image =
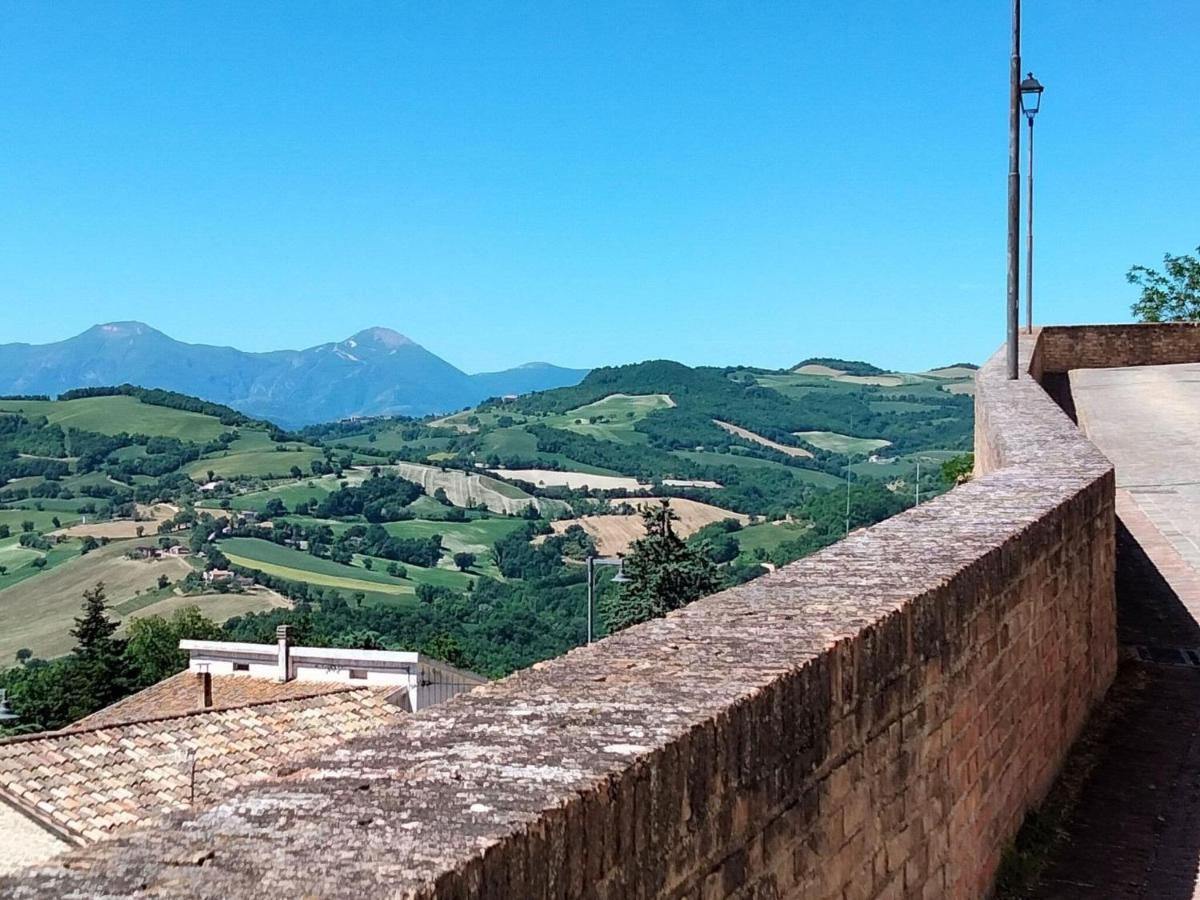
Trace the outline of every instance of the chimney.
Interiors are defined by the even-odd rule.
[[[203,709],[208,709],[213,706],[212,685],[212,677],[207,665],[202,665],[199,672],[202,690]]]
[[[278,671],[276,681],[281,682],[289,681],[291,677],[290,664],[291,629],[289,625],[278,625],[277,630],[278,656]]]

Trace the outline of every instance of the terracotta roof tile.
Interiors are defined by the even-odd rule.
[[[203,689],[199,674],[185,671],[174,675],[76,722],[69,729],[74,730],[182,714],[203,709]],[[348,690],[346,683],[291,680],[281,683],[268,679],[243,675],[214,675],[212,679],[213,710],[239,707],[254,703],[314,696]]]
[[[14,805],[64,836],[80,842],[99,839],[113,830],[169,810],[189,806],[191,794],[190,758],[195,757],[195,801],[204,802],[247,780],[269,776],[286,763],[290,765],[353,737],[394,722],[404,713],[386,699],[386,691],[335,685],[336,690],[308,696],[110,725],[102,725],[0,741],[0,792]]]

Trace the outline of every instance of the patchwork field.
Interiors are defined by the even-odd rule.
[[[816,447],[841,454],[856,455],[864,455],[891,445],[891,442],[886,440],[856,437],[828,431],[805,431],[794,433],[796,437]]]
[[[596,541],[598,553],[608,556],[626,553],[631,544],[645,533],[641,517],[637,513],[630,515],[587,516],[580,518],[556,521],[551,523],[556,533],[563,533],[572,525],[579,525]],[[673,525],[676,533],[682,537],[686,537],[708,524],[726,519],[736,519],[744,523],[750,520],[748,516],[728,511],[708,504],[681,498],[672,498],[669,505],[679,518]],[[637,509],[648,503],[657,503],[656,498],[632,498],[624,502]]]
[[[0,631],[0,661],[8,662],[19,648],[30,648],[36,655],[48,658],[69,651],[73,644],[69,633],[82,602],[82,592],[103,581],[110,602],[119,603],[133,596],[138,591],[155,590],[160,573],[175,581],[193,570],[185,560],[174,558],[146,561],[125,559],[123,554],[129,547],[129,543],[115,542],[80,557],[77,544],[72,558],[17,584],[0,589],[0,619],[5,625]]]
[[[811,458],[814,454],[802,448],[789,446],[770,439],[744,428],[714,418],[713,423],[728,432],[744,439],[778,451],[790,456],[801,458]]]

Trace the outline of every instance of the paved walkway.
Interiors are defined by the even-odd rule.
[[[1040,899],[1113,898],[1117,900],[1200,900],[1200,651],[1200,614],[1200,364],[1129,369],[1089,370],[1070,374],[1079,424],[1115,464],[1117,472],[1119,636],[1127,657],[1107,702],[1108,708],[1089,729],[1094,754],[1084,751],[1066,767],[1092,765],[1066,829],[1069,836],[1051,860],[1036,894]]]

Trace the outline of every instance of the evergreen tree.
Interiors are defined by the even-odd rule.
[[[71,719],[79,718],[118,700],[128,692],[128,681],[124,659],[125,642],[114,636],[120,623],[109,618],[103,583],[99,581],[95,587],[84,592],[82,605],[83,615],[75,619],[75,627],[70,631],[77,643],[72,655],[71,675],[66,686]]]
[[[718,589],[721,583],[716,568],[700,549],[690,547],[673,532],[672,522],[678,519],[669,507],[669,501],[663,500],[660,507],[647,506],[641,511],[646,535],[635,542],[625,560],[624,573],[630,580],[615,597],[605,603],[605,613],[610,632],[664,615]]]

